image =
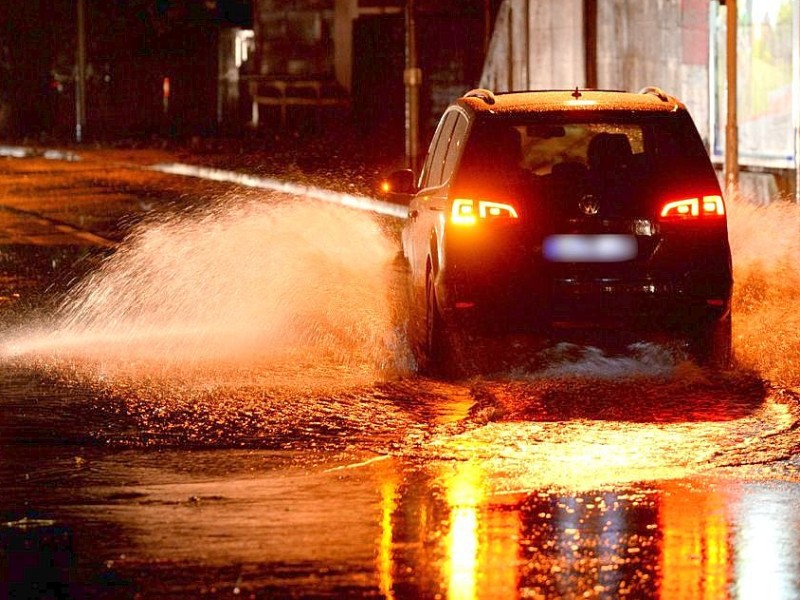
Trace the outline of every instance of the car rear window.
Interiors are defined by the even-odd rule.
[[[619,181],[628,178],[661,180],[678,178],[688,182],[687,187],[716,185],[713,168],[695,126],[687,113],[606,115],[595,113],[585,117],[569,114],[538,116],[495,117],[478,120],[470,133],[459,171],[461,182],[481,180],[500,187],[511,179],[523,177],[572,180],[588,177],[595,181],[607,179]]]
[[[614,159],[630,161],[635,156],[641,156],[645,152],[644,147],[642,126],[638,124],[586,123],[567,123],[562,125],[538,125],[518,126],[514,128],[518,133],[521,145],[520,166],[537,175],[550,174],[554,165],[567,162],[579,162],[589,167],[590,162],[605,159],[609,166]],[[613,148],[621,148],[622,156],[612,156]],[[589,151],[598,148],[604,148],[605,152],[601,150]],[[603,144],[603,139],[613,143]],[[592,140],[597,140],[593,145]]]

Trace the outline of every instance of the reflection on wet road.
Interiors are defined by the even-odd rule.
[[[670,377],[619,379],[491,379],[446,383],[412,377],[370,386],[330,388],[323,394],[250,383],[210,390],[182,380],[127,387],[65,377],[53,365],[15,365],[4,369],[2,481],[7,482],[0,505],[8,541],[33,535],[13,523],[25,518],[52,519],[71,535],[71,564],[65,584],[74,596],[116,597],[141,592],[147,597],[243,593],[323,597],[381,595],[388,598],[614,597],[717,598],[750,589],[768,572],[774,598],[796,597],[800,525],[796,459],[798,406],[794,396],[767,390],[751,376],[696,374],[692,380]],[[653,390],[659,406],[642,407],[641,388]]]
[[[720,598],[735,590],[741,598],[768,583],[771,598],[797,597],[798,547],[797,484],[769,482],[744,484],[726,479],[684,479],[577,492],[550,490],[491,496],[480,460],[427,464],[392,458],[350,469],[296,463],[297,457],[278,452],[246,451],[186,452],[169,450],[151,454],[130,451],[98,454],[90,451],[76,457],[43,455],[48,473],[33,473],[24,490],[37,512],[58,516],[58,526],[71,531],[74,566],[64,585],[77,597],[117,597],[141,591],[147,597],[242,593],[312,596],[365,596],[379,593],[388,598],[583,597]],[[28,536],[6,524],[5,540]],[[19,498],[14,485],[5,494]]]
[[[800,412],[792,357],[759,371],[761,340],[753,323],[738,323],[737,349],[748,367],[724,374],[701,370],[670,349],[642,343],[621,356],[558,343],[536,358],[536,368],[515,368],[462,381],[436,381],[417,376],[408,350],[391,272],[393,245],[372,219],[335,208],[275,207],[267,195],[263,206],[252,201],[215,203],[135,228],[108,259],[105,248],[61,243],[0,247],[3,293],[8,299],[0,327],[0,597],[160,597],[607,598],[795,598],[800,596]],[[756,301],[770,296],[752,276],[740,301],[755,321],[773,312]],[[784,350],[797,341],[781,333]]]

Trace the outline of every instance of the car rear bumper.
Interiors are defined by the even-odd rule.
[[[439,281],[437,288],[443,315],[457,326],[486,331],[521,332],[543,332],[558,329],[592,329],[686,332],[715,320],[721,320],[730,313],[731,285],[724,282],[712,286],[708,277],[701,288],[693,283],[698,276],[694,274],[678,281],[647,279],[633,281],[605,280],[544,279],[537,281],[506,281],[496,286],[470,286],[461,281]]]

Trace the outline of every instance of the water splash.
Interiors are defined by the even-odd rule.
[[[591,346],[583,346],[567,343],[558,344],[542,353],[542,358],[545,362],[545,366],[535,374],[537,378],[557,378],[574,377],[598,379],[615,379],[637,377],[667,377],[673,375],[676,369],[683,366],[685,372],[691,365],[669,347],[655,343],[641,342],[629,346],[623,356],[610,356],[601,349]]]
[[[0,356],[57,355],[69,361],[94,361],[106,376],[141,368],[148,376],[159,370],[173,375],[179,370],[259,369],[290,385],[307,385],[312,373],[333,379],[356,374],[364,382],[412,369],[413,361],[401,330],[402,308],[392,288],[397,283],[390,265],[397,244],[369,214],[318,203],[266,204],[262,194],[256,199],[227,198],[205,210],[142,223],[111,258],[72,291],[50,323],[0,343]],[[783,201],[761,206],[737,197],[728,201],[729,225],[735,271],[734,310],[734,345],[738,363],[778,385],[800,385],[800,316],[793,303],[800,286],[800,207]],[[656,345],[633,346],[628,356],[607,356],[591,348],[555,347],[539,376],[611,377],[688,375],[686,362]]]
[[[140,225],[111,258],[72,291],[48,325],[0,343],[0,360],[16,354],[25,363],[38,356],[58,372],[89,379],[91,389],[109,392],[98,405],[125,417],[120,429],[126,431],[129,419],[158,444],[178,438],[188,443],[283,444],[290,439],[303,447],[322,430],[346,444],[361,430],[367,439],[378,431],[394,441],[409,427],[408,446],[430,451],[433,457],[462,456],[480,449],[505,473],[502,457],[512,457],[520,471],[509,485],[523,489],[564,482],[560,469],[569,473],[568,484],[600,469],[604,448],[617,448],[614,481],[642,478],[657,456],[673,457],[678,446],[694,451],[689,461],[667,459],[661,476],[685,474],[706,467],[715,449],[731,440],[757,439],[795,427],[793,404],[765,401],[758,378],[705,380],[705,374],[660,345],[642,344],[632,347],[629,356],[608,356],[593,348],[564,345],[554,347],[537,373],[462,386],[418,379],[376,387],[374,382],[409,366],[408,347],[398,324],[393,263],[397,244],[369,214],[317,203],[266,204],[260,200],[226,199],[201,212],[185,213]],[[794,265],[800,209],[782,203],[763,208],[735,200],[729,206],[736,275],[736,352],[742,362],[776,381],[797,381],[800,370],[800,327],[792,308],[795,291],[800,289],[800,269]],[[417,426],[454,399],[474,401],[474,416],[427,438]],[[555,468],[532,472],[529,464],[540,465],[570,448],[581,449]],[[652,448],[640,462],[634,447]],[[741,448],[734,444],[726,456],[738,457]]]
[[[797,310],[796,299],[800,290],[800,264],[797,259],[800,254],[800,206],[779,200],[767,205],[758,205],[745,198],[735,197],[728,202],[729,235],[733,254],[735,283],[733,305],[733,328],[735,356],[742,366],[756,370],[761,376],[779,385],[794,386],[800,384],[800,314]]]
[[[47,329],[17,337],[0,349],[1,354],[45,354],[101,364],[104,372],[159,371],[219,369],[225,363],[239,368],[267,365],[274,370],[296,370],[303,365],[322,363],[338,371],[336,377],[356,373],[373,378],[396,363],[398,343],[389,296],[392,260],[397,248],[371,215],[319,203],[266,204],[262,201],[227,199],[198,214],[182,214],[140,225],[114,255],[70,293]]]

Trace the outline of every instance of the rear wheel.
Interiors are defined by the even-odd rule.
[[[439,308],[439,304],[433,279],[433,273],[429,272],[426,278],[425,295],[425,335],[423,341],[422,359],[420,363],[420,371],[428,375],[453,379],[461,378],[468,373],[468,368],[465,362],[465,344],[466,340],[464,332],[458,323],[451,324],[444,317]]]
[[[727,369],[731,367],[733,358],[732,343],[732,326],[730,314],[723,319],[704,324],[693,334],[690,340],[690,351],[693,357],[700,365],[720,369]]]
[[[425,359],[423,367],[425,372],[432,374],[441,374],[445,369],[448,356],[447,347],[447,335],[445,323],[439,310],[435,287],[432,278],[432,272],[426,278],[426,289],[425,334],[424,349]]]

